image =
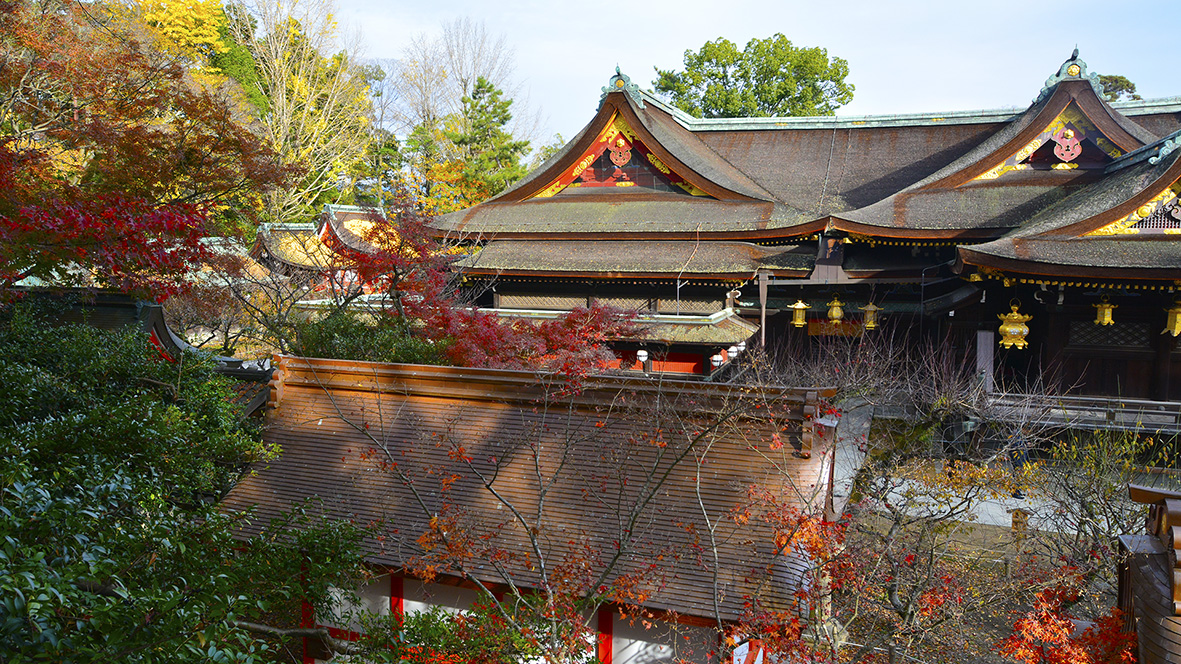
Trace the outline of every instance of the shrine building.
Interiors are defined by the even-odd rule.
[[[1015,384],[1032,375],[1048,375],[1077,393],[1163,400],[1181,400],[1181,359],[1174,340],[1181,330],[1181,98],[1107,103],[1098,79],[1076,52],[1048,78],[1027,109],[881,116],[699,119],[663,103],[617,71],[604,88],[597,112],[581,132],[549,160],[495,198],[436,219],[438,233],[473,250],[455,265],[482,305],[509,317],[550,318],[578,306],[601,303],[640,312],[644,332],[614,343],[623,370],[708,376],[746,346],[775,350],[832,338],[903,332],[953,346],[975,360],[986,380]],[[321,234],[339,234],[356,211],[342,208],[327,216]]]

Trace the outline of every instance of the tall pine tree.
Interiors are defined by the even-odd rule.
[[[510,184],[524,175],[526,168],[520,161],[529,148],[529,141],[515,140],[505,127],[512,118],[510,110],[513,100],[503,98],[503,92],[483,77],[479,77],[470,95],[462,98],[463,109],[458,130],[444,132],[459,150],[464,160],[463,178],[471,183],[482,182],[490,194],[494,195],[502,191]]]

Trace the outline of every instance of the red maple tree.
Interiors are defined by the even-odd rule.
[[[0,124],[5,131],[0,150],[0,290],[30,276],[65,285],[95,284],[165,297],[183,288],[190,272],[209,256],[200,241],[230,202],[241,211],[246,196],[283,182],[289,173],[277,166],[278,159],[248,128],[228,96],[193,81],[179,62],[151,49],[133,20],[110,12],[105,6],[73,2],[45,3],[17,0],[0,4]]]
[[[427,218],[420,216],[409,202],[403,199],[385,215],[371,214],[361,236],[361,246],[349,247],[338,241],[333,245],[346,261],[336,269],[350,270],[357,275],[357,291],[384,294],[389,320],[407,325],[417,333],[436,342],[445,343],[445,355],[452,365],[510,369],[547,369],[569,377],[580,377],[605,369],[615,357],[606,344],[607,340],[636,333],[635,315],[605,306],[580,307],[555,318],[536,322],[519,318],[505,318],[468,303],[456,287],[452,262],[461,254],[442,242]]]
[[[1012,634],[997,644],[997,650],[1002,656],[1022,664],[1131,664],[1137,661],[1135,633],[1123,631],[1125,617],[1119,609],[1115,608],[1082,631],[1075,618],[1066,608],[1079,597],[1079,593],[1067,569],[1066,575],[1060,583],[1036,593],[1033,607],[1014,622]]]

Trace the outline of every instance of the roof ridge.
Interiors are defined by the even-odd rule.
[[[1033,102],[1035,104],[1050,96],[1059,83],[1065,80],[1085,80],[1089,82],[1096,95],[1102,99],[1104,94],[1104,90],[1099,78],[1099,74],[1095,72],[1088,73],[1088,68],[1086,62],[1079,58],[1079,51],[1077,47],[1073,50],[1071,57],[1062,63],[1057,72],[1049,77]]]
[[[1125,154],[1108,165],[1104,172],[1108,174],[1139,163],[1147,159],[1151,165],[1155,165],[1174,151],[1181,147],[1181,130],[1177,130],[1152,142]]]

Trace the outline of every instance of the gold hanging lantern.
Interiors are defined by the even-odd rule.
[[[1026,337],[1030,331],[1026,324],[1033,316],[1018,313],[1020,302],[1015,299],[1011,302],[1011,312],[1003,315],[997,314],[1002,323],[999,328],[1001,336],[1000,345],[1007,349],[1014,347],[1021,349],[1027,348]]]
[[[831,322],[835,323],[841,321],[843,318],[844,313],[842,307],[844,303],[840,301],[838,297],[834,296],[833,300],[828,303],[828,317]]]
[[[807,326],[806,311],[811,307],[800,299],[794,304],[789,306],[789,308],[793,309],[793,315],[792,326],[799,328]]]
[[[1108,326],[1113,324],[1113,309],[1119,305],[1109,304],[1109,298],[1105,293],[1102,297],[1102,302],[1093,305],[1096,309],[1096,317],[1094,321],[1096,325]]]
[[[864,328],[867,330],[873,330],[877,328],[878,324],[877,317],[882,308],[870,302],[865,306],[859,308],[864,312]]]
[[[1173,306],[1167,310],[1167,321],[1165,330],[1161,333],[1168,333],[1175,337],[1181,334],[1181,301],[1175,301]]]

